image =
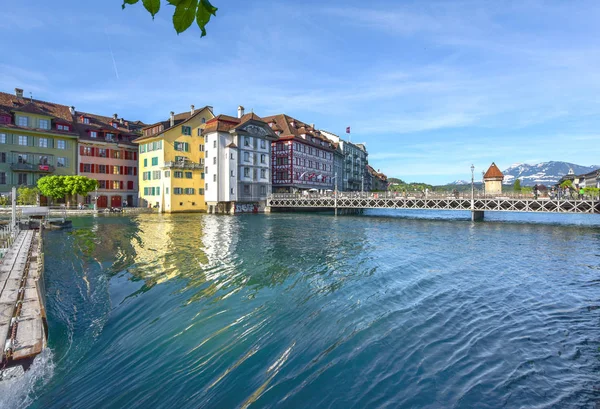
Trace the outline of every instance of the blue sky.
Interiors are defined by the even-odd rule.
[[[560,159],[583,165],[600,164],[600,4],[597,0],[565,1],[267,1],[213,0],[219,11],[207,27],[208,35],[201,39],[197,27],[177,36],[171,24],[172,6],[164,5],[154,21],[140,4],[121,10],[121,0],[85,1],[6,1],[1,12],[0,35],[3,39],[3,57],[0,61],[0,90],[11,93],[16,86],[38,98],[76,106],[80,110],[152,122],[166,118],[170,111],[187,111],[190,105],[212,105],[217,113],[234,114],[239,103],[263,116],[284,113],[340,135],[348,125],[352,127],[352,141],[367,143],[370,164],[390,176],[439,184],[469,177],[472,162],[478,175],[494,161],[503,169],[516,162],[534,163]]]

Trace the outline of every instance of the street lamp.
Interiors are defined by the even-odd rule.
[[[471,165],[472,179],[472,183],[471,205],[472,211],[474,208],[474,170],[475,168],[473,164]]]

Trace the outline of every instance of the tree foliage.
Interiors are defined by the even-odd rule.
[[[560,185],[561,188],[565,188],[566,187],[570,188],[573,187],[573,181],[571,180],[564,180]]]
[[[516,192],[520,192],[522,190],[521,183],[520,179],[516,179],[513,186],[513,190]]]
[[[37,203],[37,199],[39,192],[37,188],[31,188],[24,186],[20,186],[17,191],[17,204],[22,205],[33,205]]]
[[[167,3],[175,7],[174,13],[172,19],[175,30],[179,34],[187,30],[195,20],[201,31],[201,38],[207,34],[205,28],[210,20],[211,16],[215,16],[218,9],[211,4],[208,0],[167,0]],[[153,18],[159,11],[161,7],[161,0],[142,0],[143,5]],[[140,0],[123,0],[122,8],[125,9],[127,4],[132,5],[138,3]]]
[[[42,195],[55,199],[63,198],[68,195],[86,195],[98,187],[98,182],[94,179],[83,176],[46,176],[38,180],[37,186]]]

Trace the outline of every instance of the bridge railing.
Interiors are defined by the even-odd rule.
[[[448,192],[337,192],[337,198],[389,199],[454,199],[471,200],[471,192],[460,192],[456,193]],[[509,192],[505,192],[497,194],[486,194],[481,191],[477,191],[473,194],[475,199],[497,199],[504,200],[508,199],[537,200],[597,200],[598,198],[585,196],[581,197],[576,193],[565,195],[549,194],[545,192],[541,193],[536,196],[532,193]],[[327,192],[325,193],[275,193],[270,195],[268,199],[298,199],[302,198],[307,199],[335,198],[335,192]]]

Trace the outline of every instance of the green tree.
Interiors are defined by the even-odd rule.
[[[572,188],[573,186],[573,181],[571,180],[564,180],[560,185],[561,188],[566,188],[564,187]]]
[[[97,188],[98,182],[94,179],[83,176],[46,176],[38,180],[38,189],[42,195],[55,199],[63,198],[68,195],[86,195]]]
[[[521,187],[521,183],[520,179],[516,179],[516,182],[515,180],[513,188],[515,192],[521,192],[522,188]]]
[[[24,186],[20,186],[17,191],[17,204],[22,205],[32,205],[36,204],[39,192],[37,188],[31,188]]]
[[[174,28],[178,34],[187,30],[195,20],[201,31],[201,37],[205,36],[206,32],[205,28],[212,16],[216,16],[217,8],[212,5],[208,0],[167,0],[167,3],[175,7],[174,13],[172,19]],[[159,11],[161,7],[161,0],[142,0],[143,5],[153,18]],[[123,0],[122,8],[125,9],[127,4],[132,5],[138,3],[140,0]]]

